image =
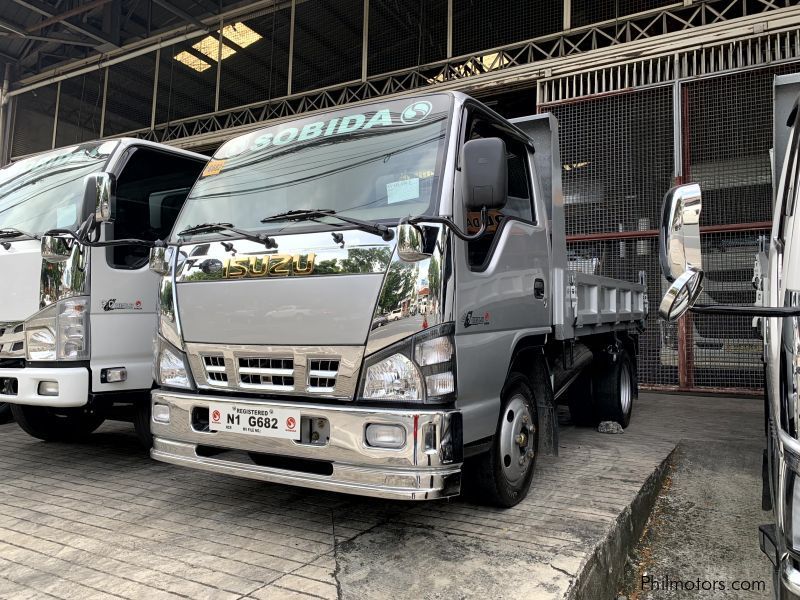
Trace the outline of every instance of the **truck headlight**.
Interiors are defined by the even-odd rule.
[[[31,361],[76,360],[88,360],[90,356],[89,333],[89,297],[77,297],[60,301],[40,311],[25,322],[26,358]]]
[[[359,398],[365,400],[380,400],[415,403],[441,403],[453,400],[456,394],[454,328],[453,323],[447,323],[419,333],[384,349],[366,358],[360,388]]]
[[[192,379],[188,369],[185,355],[158,335],[156,341],[157,348],[154,374],[154,378],[159,385],[188,389],[194,388]]]

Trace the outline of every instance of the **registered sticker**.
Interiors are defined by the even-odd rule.
[[[300,425],[301,419],[300,412],[296,410],[267,407],[261,407],[220,404],[212,404],[209,408],[209,427],[211,431],[227,432],[295,440],[300,440]]]

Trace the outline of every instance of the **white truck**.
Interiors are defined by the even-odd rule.
[[[158,279],[148,268],[149,245],[168,235],[189,190],[208,159],[202,155],[134,139],[119,139],[84,143],[27,158],[0,169],[0,278],[4,285],[0,307],[0,402],[7,403],[20,427],[33,436],[46,440],[76,440],[94,431],[106,418],[133,420],[142,442],[149,445],[149,393],[152,386],[152,353]]]
[[[153,457],[164,462],[260,480],[396,499],[420,500],[454,496],[464,489],[493,504],[511,507],[527,495],[538,453],[557,451],[556,401],[569,401],[575,418],[582,421],[613,420],[627,427],[637,394],[636,350],[647,312],[646,286],[568,270],[557,124],[550,114],[509,121],[462,93],[441,93],[371,103],[285,122],[229,140],[216,153],[189,195],[166,248],[154,248],[150,266],[162,276],[152,413]],[[383,327],[370,326],[383,314],[390,314]]]
[[[754,318],[762,334],[765,378],[764,413],[765,449],[764,453],[762,507],[772,513],[772,521],[759,528],[760,546],[773,564],[773,597],[779,600],[800,599],[800,401],[800,224],[794,223],[800,212],[800,75],[777,76],[775,83],[773,166],[774,190],[773,224],[770,236],[755,261],[756,306],[714,305],[698,305],[704,282],[703,261],[700,253],[699,218],[702,203],[698,187],[689,194],[673,195],[665,202],[661,236],[661,260],[663,273],[672,283],[660,306],[660,315],[674,321],[688,310],[703,314],[748,316]]]

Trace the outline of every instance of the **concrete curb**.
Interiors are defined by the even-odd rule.
[[[615,598],[623,577],[626,561],[638,542],[657,499],[669,469],[669,466],[678,444],[649,476],[629,506],[625,507],[611,527],[605,539],[600,542],[589,557],[581,566],[575,579],[565,594],[565,600],[584,600],[598,598]]]

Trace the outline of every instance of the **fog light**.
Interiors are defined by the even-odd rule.
[[[406,437],[405,428],[399,425],[375,424],[367,424],[365,435],[367,444],[372,447],[382,448],[397,449],[402,448],[405,444]]]
[[[59,396],[59,389],[58,382],[52,381],[41,381],[38,385],[38,395],[43,396]]]
[[[116,383],[125,382],[127,379],[127,371],[125,367],[116,367],[114,368],[106,368],[101,370],[101,383]]]
[[[154,404],[152,408],[152,417],[153,421],[166,424],[170,422],[170,408],[168,405],[158,404]]]

